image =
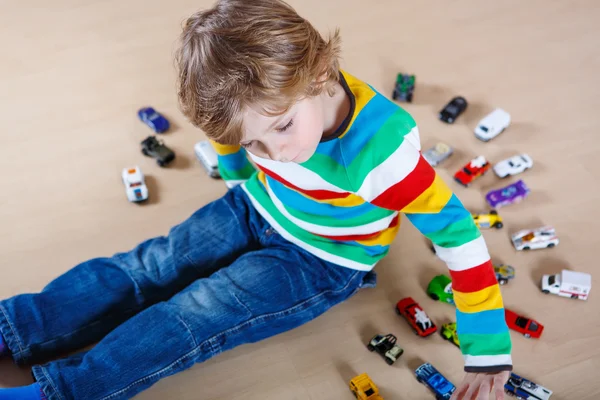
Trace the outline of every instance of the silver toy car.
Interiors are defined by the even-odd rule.
[[[453,149],[448,145],[444,143],[440,142],[423,152],[422,154],[425,159],[430,165],[435,167],[445,160],[453,154]]]

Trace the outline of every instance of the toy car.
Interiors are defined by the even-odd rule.
[[[512,372],[511,373],[504,387],[505,392],[515,397],[520,400],[548,400],[552,394],[552,391],[518,375]]]
[[[475,223],[478,228],[494,228],[499,229],[503,227],[502,219],[495,210],[491,210],[488,214],[474,214],[473,217]]]
[[[533,166],[533,162],[530,156],[526,154],[520,154],[507,159],[501,161],[494,165],[493,169],[496,175],[500,178],[505,178],[509,176],[516,175],[525,171]]]
[[[440,111],[438,116],[440,120],[449,123],[453,123],[459,115],[463,113],[466,109],[468,104],[465,98],[460,96],[455,97]]]
[[[366,373],[357,376],[352,379],[349,384],[350,389],[353,393],[357,399],[364,400],[384,400],[379,394],[379,390],[375,384]]]
[[[467,187],[478,177],[483,175],[488,171],[490,167],[490,163],[486,160],[484,156],[478,156],[472,160],[461,169],[455,173],[454,178],[457,182]]]
[[[454,385],[447,379],[434,367],[429,363],[424,363],[415,370],[416,380],[428,387],[435,395],[437,400],[449,400],[456,389]]]
[[[415,85],[415,75],[411,75],[399,73],[397,77],[394,90],[392,95],[392,99],[401,101],[412,102]]]
[[[520,202],[530,194],[530,190],[526,184],[521,180],[520,180],[503,188],[491,191],[486,194],[486,199],[489,205],[496,208]]]
[[[372,352],[375,351],[383,357],[387,363],[387,364],[392,365],[403,354],[404,350],[397,345],[396,344],[397,338],[392,333],[385,335],[376,335],[372,338],[367,346],[368,350]]]
[[[396,306],[396,312],[405,318],[416,334],[422,337],[426,337],[436,332],[437,331],[437,327],[420,306],[419,304],[414,301],[411,297],[406,297],[398,302]]]
[[[481,120],[474,131],[476,137],[481,140],[486,142],[496,137],[509,126],[511,119],[510,114],[501,109],[497,108]]]
[[[446,275],[441,274],[434,277],[430,282],[428,286],[426,291],[430,298],[434,300],[448,303],[454,305],[451,278]]]
[[[218,167],[218,155],[208,140],[197,142],[194,146],[194,152],[197,158],[208,174],[211,178],[216,179],[221,178]]]
[[[544,326],[538,322],[534,320],[521,316],[514,312],[510,310],[505,308],[505,314],[506,322],[509,328],[523,334],[527,338],[539,338],[544,330]]]
[[[168,130],[170,126],[169,122],[163,115],[159,114],[156,110],[151,107],[141,108],[138,112],[138,116],[142,122],[143,122],[147,125],[157,133],[162,133]]]
[[[451,322],[442,325],[440,332],[441,335],[444,339],[449,341],[455,345],[460,348],[460,345],[456,329],[456,322]]]
[[[501,285],[505,285],[509,280],[513,279],[515,275],[514,268],[509,265],[501,264],[499,265],[495,265],[493,266],[497,281]]]
[[[591,274],[566,270],[562,270],[560,274],[548,275],[543,275],[541,283],[541,291],[546,294],[550,293],[561,296],[576,299],[587,300],[591,287]]]
[[[530,230],[522,230],[512,235],[511,240],[516,250],[525,250],[547,248],[551,248],[557,245],[559,241],[554,228],[550,226],[545,226]]]
[[[159,166],[163,167],[175,159],[175,153],[169,148],[161,141],[154,136],[150,136],[141,142],[141,150],[144,155],[151,157],[156,159]]]
[[[422,154],[424,158],[430,165],[435,167],[448,158],[453,154],[453,149],[448,145],[444,143],[440,142],[434,146],[424,151]]]
[[[122,180],[125,186],[126,190],[127,197],[130,202],[140,202],[144,201],[148,199],[148,189],[145,183],[144,175],[138,166],[128,168],[124,168],[122,171]]]

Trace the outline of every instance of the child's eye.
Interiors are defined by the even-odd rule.
[[[240,142],[241,147],[245,149],[247,149],[251,147],[253,143],[253,141],[249,141],[251,142],[241,143]]]
[[[276,131],[280,132],[284,132],[290,128],[293,124],[294,123],[294,119],[292,118],[285,126],[281,128],[277,128]]]

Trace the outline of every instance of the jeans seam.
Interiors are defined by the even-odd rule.
[[[43,366],[40,368],[48,383],[52,388],[53,389],[55,394],[58,396],[59,400],[64,400],[63,396],[60,393],[57,389],[49,375],[47,374],[46,370]]]
[[[13,353],[13,357],[16,356],[21,356],[24,352],[24,346],[11,320],[9,319],[8,314],[5,309],[4,306],[0,305],[0,310],[4,316],[5,319],[19,347],[19,349],[15,354],[14,349],[10,349]]]

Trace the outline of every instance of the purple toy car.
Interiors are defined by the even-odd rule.
[[[515,183],[509,185],[503,188],[491,191],[486,195],[486,199],[489,205],[493,208],[498,208],[507,205],[519,202],[523,199],[529,194],[530,190],[522,180],[520,180]]]

